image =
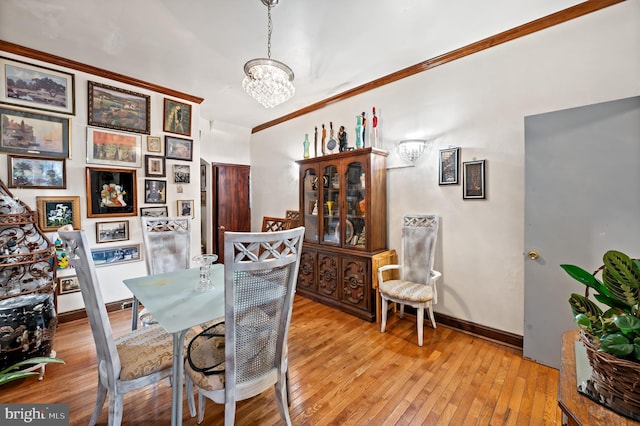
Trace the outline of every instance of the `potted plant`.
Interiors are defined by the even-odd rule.
[[[560,266],[574,279],[586,286],[585,295],[573,293],[568,300],[576,322],[580,329],[580,339],[585,347],[592,370],[591,376],[583,388],[588,395],[621,414],[640,420],[640,389],[636,389],[640,378],[640,262],[619,251],[609,250],[603,256],[603,265],[596,272],[591,273],[577,266],[564,264]],[[607,307],[603,309],[589,297]]]
[[[36,357],[28,359],[16,363],[0,371],[0,386],[12,381],[33,375],[38,375],[41,373],[30,371],[20,370],[21,367],[28,365],[32,365],[52,363],[65,363],[61,359],[49,357]]]

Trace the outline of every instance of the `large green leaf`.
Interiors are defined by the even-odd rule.
[[[600,339],[600,349],[606,352],[617,356],[622,357],[626,356],[630,354],[634,351],[634,345],[623,335],[619,333],[611,334],[603,335]]]
[[[640,360],[640,337],[636,337],[634,340],[633,344],[634,346],[634,357],[638,360]]]
[[[561,268],[567,272],[570,276],[579,282],[588,287],[595,289],[599,293],[603,294],[609,297],[612,296],[605,286],[591,273],[575,265],[561,264]]]
[[[628,306],[634,306],[638,304],[640,292],[640,288],[630,285],[627,280],[623,281],[618,280],[612,272],[610,268],[606,267],[603,271],[602,277],[603,279],[603,283],[614,297]]]
[[[623,334],[627,335],[633,333],[640,334],[640,319],[632,315],[616,315],[614,318],[614,323],[620,330]]]
[[[587,298],[579,294],[572,293],[568,301],[571,307],[574,317],[580,314],[585,315],[591,323],[593,327],[600,328],[600,318],[602,314],[602,310],[593,302]]]
[[[634,261],[627,255],[619,251],[613,250],[609,250],[603,255],[603,260],[605,267],[615,278],[619,282],[629,287],[640,288],[640,269]]]
[[[35,372],[29,372],[16,371],[12,372],[3,374],[0,375],[0,386],[4,385],[6,383],[16,380],[21,379],[28,376],[34,375],[38,375],[41,373]]]

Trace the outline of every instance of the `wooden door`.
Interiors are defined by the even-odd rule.
[[[224,231],[242,231],[247,232],[251,230],[250,191],[250,166],[230,164],[212,163],[212,197],[213,203],[212,212],[213,251],[218,254],[221,263],[224,258]]]

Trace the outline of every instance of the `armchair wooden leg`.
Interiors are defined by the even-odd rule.
[[[432,305],[430,305],[428,309],[429,311],[429,315],[432,325],[434,329],[436,328],[436,324],[434,316],[433,309]]]
[[[423,335],[424,313],[424,309],[425,308],[421,307],[417,309],[417,326],[418,340],[418,344],[421,348],[423,345]]]
[[[386,299],[382,298],[381,302],[382,306],[381,316],[382,314],[381,323],[381,332],[384,333],[386,328],[387,317],[388,311],[388,303]]]

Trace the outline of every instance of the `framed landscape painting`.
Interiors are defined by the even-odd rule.
[[[116,169],[98,168],[86,167],[86,176],[87,217],[102,217],[137,216],[137,200],[136,171],[133,169]]]
[[[42,231],[47,232],[57,231],[57,229],[65,225],[72,225],[74,229],[80,229],[81,224],[80,219],[80,196],[37,196],[36,201],[39,226]]]
[[[141,167],[142,137],[136,134],[118,132],[94,128],[87,128],[87,163],[111,165],[130,167]]]
[[[52,116],[40,113],[14,110],[6,108],[0,108],[0,152],[11,153],[30,156],[39,156],[61,158],[69,158],[70,124],[70,119]]]
[[[163,131],[173,133],[189,136],[191,135],[191,105],[165,98],[164,101],[164,112]]]
[[[150,96],[90,81],[88,83],[88,125],[145,134],[150,134]]]
[[[142,254],[140,248],[140,244],[131,244],[122,246],[99,249],[91,249],[92,259],[96,267],[107,266],[120,263],[138,261],[142,259]]]
[[[129,220],[121,220],[123,221],[103,222],[96,222],[96,243],[102,243],[129,240]]]
[[[149,207],[141,207],[140,210],[140,216],[143,217],[168,217],[168,208],[165,204],[165,206]]]
[[[0,103],[73,115],[75,111],[74,76],[75,75],[3,57],[0,57]]]
[[[192,161],[193,140],[169,136],[165,136],[165,155],[167,159],[174,159],[179,160]]]
[[[65,159],[51,159],[32,157],[22,157],[7,155],[8,163],[8,187],[13,188],[33,188],[62,189],[66,189],[66,178]]]

